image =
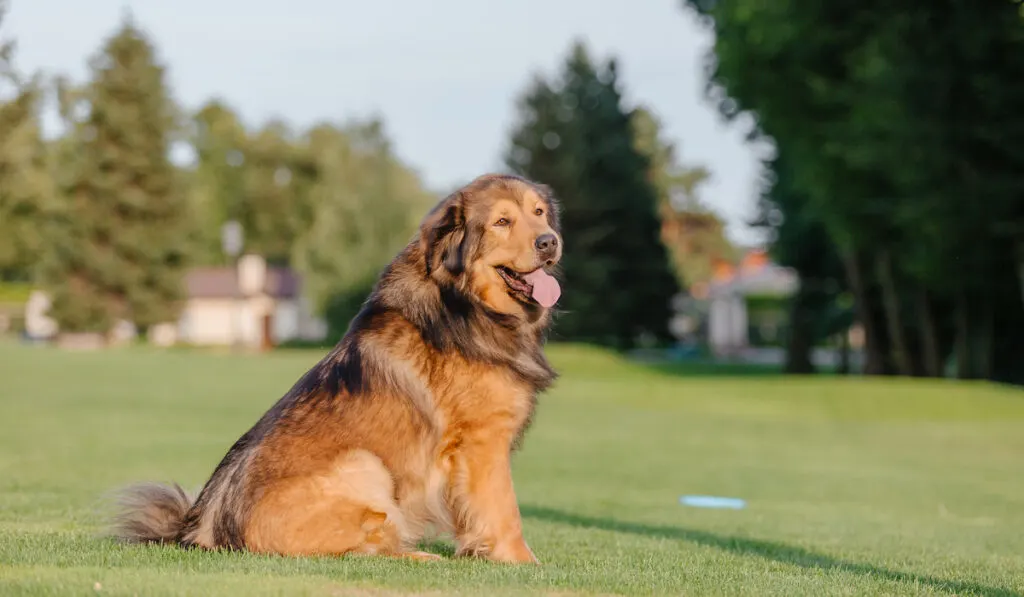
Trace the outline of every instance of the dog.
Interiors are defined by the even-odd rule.
[[[524,538],[510,462],[532,420],[538,396],[558,378],[543,351],[560,287],[554,275],[563,252],[558,203],[549,187],[515,175],[484,174],[439,202],[422,220],[417,236],[387,265],[342,339],[231,447],[194,500],[179,485],[138,484],[123,491],[111,535],[127,543],[170,543],[185,547],[239,550],[295,556],[359,554],[433,560],[441,557],[416,548],[423,539],[448,534],[456,541],[455,555],[508,563],[540,563]]]

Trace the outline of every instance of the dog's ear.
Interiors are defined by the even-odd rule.
[[[460,191],[445,199],[426,215],[420,226],[420,243],[425,258],[428,275],[441,265],[453,275],[459,275],[464,271],[466,258],[466,224],[464,206],[464,196]]]

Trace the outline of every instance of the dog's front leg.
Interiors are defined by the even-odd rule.
[[[510,442],[492,439],[464,442],[452,460],[451,501],[458,545],[458,555],[481,557],[496,561],[515,563],[539,563],[523,538],[521,518],[512,482]]]

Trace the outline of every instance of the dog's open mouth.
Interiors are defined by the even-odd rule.
[[[497,266],[496,269],[506,284],[514,294],[525,300],[532,300],[547,308],[553,306],[560,296],[560,287],[557,281],[549,274],[541,268],[525,274],[504,266]]]
[[[496,269],[508,286],[513,290],[523,294],[528,297],[531,295],[533,288],[532,284],[528,283],[521,274],[505,266],[498,266]]]

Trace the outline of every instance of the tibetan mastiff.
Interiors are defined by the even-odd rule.
[[[165,543],[208,549],[234,549],[290,555],[371,554],[434,560],[437,556],[415,548],[429,534],[451,534],[457,544],[456,554],[512,563],[538,562],[525,540],[510,467],[512,456],[531,420],[538,395],[557,378],[542,350],[560,286],[551,273],[563,253],[557,203],[548,187],[516,176],[491,174],[479,177],[441,201],[423,220],[417,235],[386,268],[341,341],[232,446],[194,500],[178,486],[143,484],[126,489],[115,517],[113,535],[126,542]]]

